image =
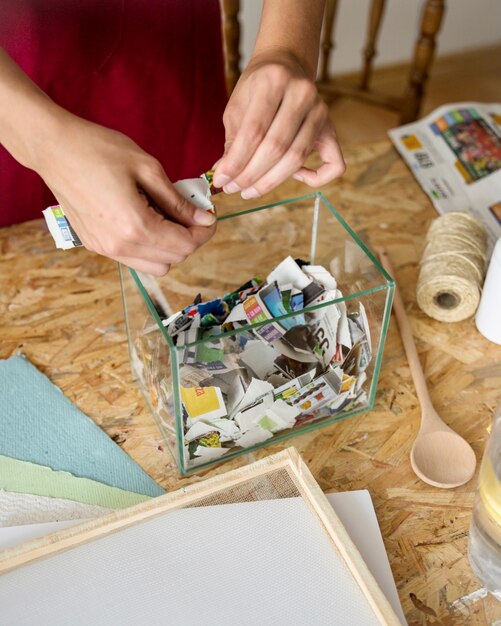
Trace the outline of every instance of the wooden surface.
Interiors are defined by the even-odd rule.
[[[404,610],[411,625],[426,624],[492,624],[501,618],[501,604],[486,595],[470,570],[466,555],[468,527],[476,480],[454,490],[438,490],[419,481],[410,469],[409,453],[419,422],[419,407],[396,326],[392,320],[388,333],[375,410],[229,462],[204,475],[213,475],[295,444],[325,492],[367,488],[372,496]],[[41,219],[0,230],[0,358],[21,352],[53,380],[75,404],[92,418],[155,479],[170,490],[204,477],[180,478],[131,376],[116,263],[83,250],[56,251]],[[391,256],[435,406],[446,422],[470,442],[479,459],[487,437],[487,428],[501,391],[501,348],[485,340],[476,330],[472,320],[449,325],[429,319],[417,308],[415,294],[417,267],[426,230],[436,212],[388,141],[346,150],[348,169],[342,180],[324,187],[324,193],[370,246],[385,245]],[[305,186],[291,180],[271,196],[284,198],[305,193]]]

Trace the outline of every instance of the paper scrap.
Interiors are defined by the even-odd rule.
[[[58,520],[77,520],[85,518],[95,518],[106,514],[114,509],[96,505],[86,504],[66,499],[4,491],[0,490],[0,527],[27,524],[50,522]]]
[[[221,390],[217,387],[197,387],[193,388],[181,387],[181,398],[188,415],[192,422],[197,419],[202,419],[207,420],[219,418],[226,415],[226,409]]]
[[[259,426],[255,426],[240,437],[237,441],[237,445],[243,448],[246,448],[257,444],[267,440],[273,437],[273,433],[270,431],[264,429]]]
[[[43,374],[24,357],[18,355],[0,361],[0,454],[41,465],[50,464],[52,469],[66,471],[75,476],[86,478],[128,491],[153,496],[165,494],[163,487],[158,484],[102,430],[88,416],[83,413]]]
[[[115,509],[125,508],[150,499],[149,496],[126,491],[84,478],[75,477],[68,472],[60,471],[54,471],[50,468],[0,455],[0,488],[6,491],[61,498],[98,506]]]

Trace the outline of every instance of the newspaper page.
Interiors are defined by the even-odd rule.
[[[467,211],[481,220],[487,228],[490,251],[501,234],[501,104],[469,103],[457,103],[442,106],[421,120],[390,130],[389,135],[395,146],[414,174],[419,183],[429,196],[437,211],[442,214],[453,211]]]

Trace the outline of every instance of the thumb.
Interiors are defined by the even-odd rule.
[[[187,227],[196,225],[203,226],[211,226],[216,220],[216,216],[207,211],[197,207],[177,191],[162,169],[162,173],[156,172],[154,177],[144,177],[139,181],[149,201],[150,206],[158,212],[168,218],[177,223]]]

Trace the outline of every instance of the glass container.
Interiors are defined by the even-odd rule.
[[[183,263],[172,267],[166,276],[158,278],[121,266],[120,274],[132,370],[182,476],[256,449],[369,410],[373,408],[393,296],[394,283],[362,241],[320,192],[239,212],[233,197],[217,199],[218,227],[214,237]],[[253,321],[184,336],[183,341],[173,339],[167,326],[172,315],[191,305],[199,293],[204,303],[234,291],[256,276],[265,277],[288,256],[316,266],[324,266],[338,282],[328,298],[269,319],[258,315]],[[301,374],[301,365],[282,353],[276,361],[271,355],[277,330],[314,336],[317,359],[336,359],[337,367],[329,366],[328,376],[318,368],[316,375]],[[251,434],[241,437],[249,412],[234,413],[235,395],[244,393],[251,382],[258,391],[264,389],[270,408],[251,429]],[[334,342],[323,326],[325,320],[344,313],[345,333],[349,327],[352,337],[364,329],[360,343],[351,342],[351,350],[341,344],[339,324]],[[198,424],[193,404],[202,399],[218,404],[217,410]],[[272,374],[267,370],[264,384],[263,368],[281,366]],[[245,387],[235,392],[235,380]],[[306,363],[303,370],[311,369],[311,363]]]
[[[501,600],[501,403],[496,412],[489,439],[484,454],[479,474],[479,483],[471,520],[468,551],[470,563],[475,574],[482,582],[485,588]]]

